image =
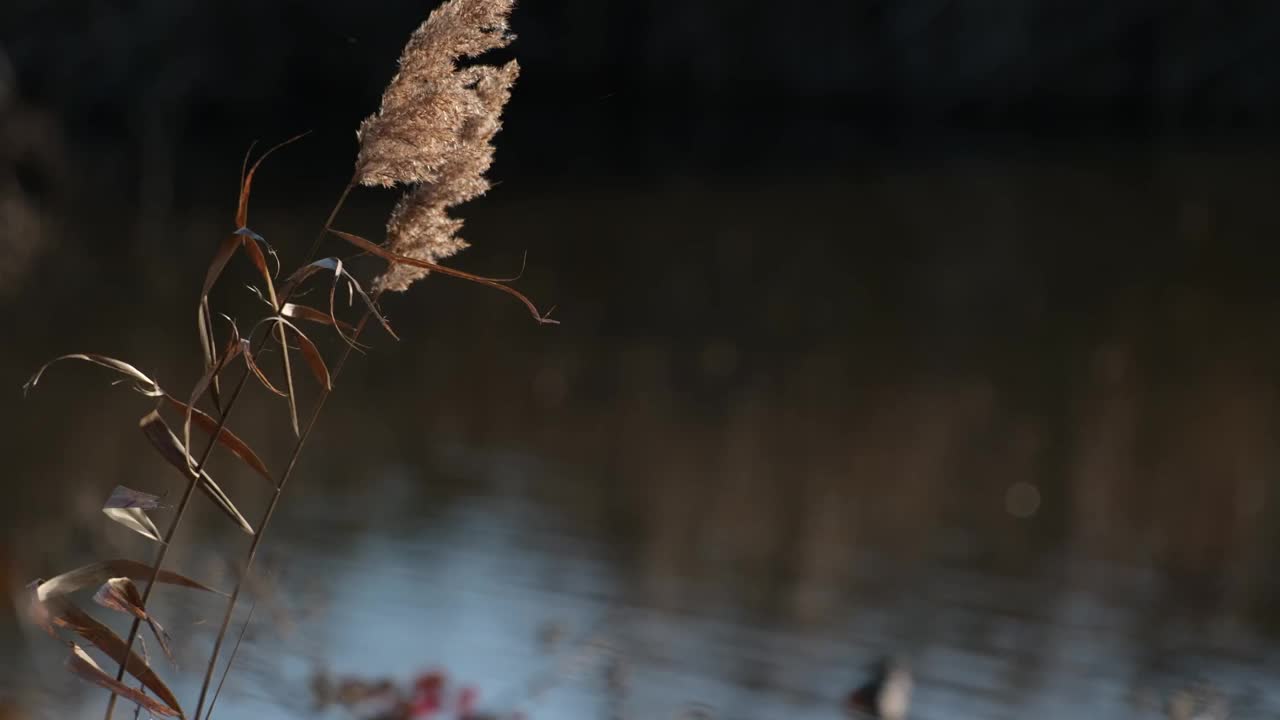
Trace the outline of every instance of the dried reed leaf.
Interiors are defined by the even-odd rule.
[[[282,316],[335,327],[341,332],[354,335],[355,329],[352,325],[314,308],[293,303],[285,303],[282,307],[280,312]]]
[[[93,598],[96,603],[106,608],[131,615],[148,624],[166,656],[172,662],[174,661],[169,636],[160,624],[146,611],[141,593],[130,578],[119,577],[110,579],[101,586]]]
[[[317,382],[327,391],[332,389],[330,375],[322,356],[317,347],[297,326],[282,317],[270,318],[279,326],[292,331],[299,342],[299,347],[311,370]]]
[[[265,245],[274,257],[274,252],[262,237],[246,227],[242,227],[235,232],[243,238],[247,253],[263,278],[266,285],[267,300],[273,312],[279,312],[279,301],[274,285],[273,277],[259,244]],[[287,398],[289,405],[290,417],[295,436],[299,434],[299,426],[289,350],[284,330],[276,327],[277,339],[281,346],[281,357],[286,386],[286,390],[282,395]],[[274,389],[259,369],[253,365],[250,349],[246,345],[244,352],[247,362],[261,381],[270,388]],[[251,181],[252,169],[246,181]],[[247,196],[243,199],[247,202]]]
[[[149,510],[161,507],[161,497],[119,485],[113,489],[103,508],[136,508],[144,510]]]
[[[142,691],[127,686],[110,676],[88,655],[74,643],[68,643],[73,652],[66,662],[66,666],[72,673],[85,680],[108,690],[147,709],[150,713],[170,717],[185,717],[174,699],[175,708],[151,698]]]
[[[127,559],[114,559],[89,564],[61,574],[53,578],[35,582],[34,596],[37,601],[44,602],[90,587],[95,587],[114,577],[126,577],[138,580],[150,579],[154,568],[146,563]],[[161,570],[157,577],[157,582],[224,595],[226,595],[204,584],[172,571]]]
[[[241,352],[244,356],[246,364],[263,386],[273,393],[279,396],[289,398],[290,394],[277,388],[268,378],[254,359],[249,339],[241,339]]]
[[[144,511],[138,508],[120,508],[104,507],[103,511],[106,516],[115,522],[156,542],[163,542],[158,529]]]
[[[72,359],[90,362],[113,370],[134,381],[134,389],[147,396],[158,396],[164,393],[156,382],[130,364],[104,355],[83,353],[74,353],[57,357],[41,366],[36,372],[24,385],[24,393],[28,392],[37,385],[46,370],[53,364],[63,360]]]
[[[215,360],[213,353],[217,343],[212,332],[212,320],[208,297],[213,287],[237,249],[241,246],[249,247],[254,244],[240,233],[248,225],[248,205],[253,177],[264,160],[278,149],[299,139],[308,133],[303,133],[276,145],[266,151],[246,170],[249,154],[245,155],[245,164],[242,169],[236,215],[236,225],[240,229],[221,242],[207,271],[201,294],[198,316],[198,328],[206,370],[214,366]],[[270,274],[266,269],[265,258],[261,258],[261,249],[254,246],[249,252],[254,263],[270,282]],[[218,380],[216,374],[211,380],[211,390],[215,407],[221,408],[219,396]]]
[[[274,486],[274,482],[265,464],[259,457],[240,437],[224,426],[219,432],[216,440],[249,467]],[[217,427],[218,422],[202,411],[167,394],[162,397],[173,407],[191,418],[191,422],[206,433],[211,435]]]
[[[139,425],[143,432],[162,457],[189,479],[194,477],[194,470],[189,466],[187,449],[155,410],[141,418]],[[206,471],[202,471],[198,479],[200,489],[227,515],[247,533],[252,535],[254,531],[252,527],[236,508],[230,499],[212,479]]]
[[[523,294],[495,279],[483,277],[430,262],[397,254],[360,236],[330,228],[330,232],[363,250],[392,263],[399,263],[416,267],[467,280],[496,289],[511,295],[523,304],[540,324],[558,324],[557,320],[552,319],[546,314],[540,313],[534,304]]]
[[[364,290],[359,283],[344,267],[340,259],[332,257],[314,261],[296,271],[288,281],[290,288],[295,287],[315,273],[324,270],[333,273],[333,279],[330,288],[330,312],[331,322],[337,327],[337,319],[335,314],[334,299],[338,283],[342,280],[347,281],[349,291],[359,295],[370,313],[394,339],[399,339],[384,316],[380,312],[371,298]],[[352,342],[344,334],[343,339]],[[329,230],[335,233],[339,231]]]
[[[159,531],[144,510],[153,509],[159,506],[159,497],[121,486],[117,486],[104,504],[103,511],[109,518],[123,526],[155,541],[162,542]]]
[[[128,648],[124,640],[108,627],[64,598],[55,598],[43,603],[35,600],[33,595],[32,604],[39,607],[32,614],[43,616],[49,624],[48,631],[55,627],[75,633],[102,651],[117,664],[123,664],[128,658],[128,672],[178,714],[182,712],[176,697],[143,658]]]
[[[234,234],[241,237],[251,261],[267,283],[269,290],[273,288],[273,281],[275,273],[269,268],[262,248],[266,248],[267,253],[277,260],[277,269],[279,262],[278,257],[273,249],[262,236],[246,227],[240,227]]]
[[[183,435],[184,447],[191,448],[191,426],[196,405],[206,391],[212,392],[216,387],[219,373],[233,360],[238,356],[242,348],[238,328],[235,323],[228,318],[230,323],[231,333],[227,346],[223,354],[217,358],[213,364],[207,367],[205,372],[192,389],[187,405],[187,411],[184,418]],[[188,464],[194,470],[196,463],[194,457],[188,455]],[[217,397],[213,398],[217,406]]]
[[[201,294],[197,320],[197,328],[200,339],[205,371],[212,369],[216,364],[215,348],[217,344],[212,325],[212,316],[209,300],[210,292],[236,250],[242,243],[241,239],[232,235],[221,242],[207,270]],[[212,395],[215,407],[220,409],[221,403],[217,376],[211,377]]]
[[[245,227],[248,223],[248,206],[252,182],[257,171],[263,162],[276,151],[306,136],[309,132],[300,134],[281,142],[265,151],[253,164],[243,176],[240,189],[236,218],[236,222],[239,227]]]

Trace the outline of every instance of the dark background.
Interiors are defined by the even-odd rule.
[[[509,110],[493,175],[509,198],[548,185],[649,188],[685,181],[777,186],[776,219],[805,212],[786,203],[808,194],[807,181],[874,182],[896,171],[950,169],[991,176],[981,165],[1011,164],[1055,170],[1089,167],[1126,186],[1149,186],[1169,173],[1156,166],[1171,154],[1227,154],[1242,187],[1259,181],[1237,162],[1266,167],[1273,151],[1280,99],[1280,8],[1269,2],[980,2],[913,0],[906,2],[812,2],[784,7],[752,3],[521,3],[513,20],[523,75]],[[430,4],[314,2],[15,2],[0,10],[10,195],[44,220],[44,232],[8,232],[14,289],[45,243],[61,237],[89,263],[127,272],[138,249],[171,242],[173,208],[228,202],[239,158],[254,140],[268,143],[308,130],[313,135],[273,163],[277,180],[263,187],[317,203],[345,179],[357,122],[374,109],[401,45]],[[1099,238],[1088,232],[1063,243],[1042,237],[1013,239],[1016,250],[938,232],[910,240],[885,230],[886,217],[847,218],[844,233],[778,238],[807,251],[795,261],[821,273],[838,266],[873,286],[912,284],[910,264],[952,252],[1015,254],[1044,278],[1034,281],[1053,298],[1078,289],[1114,291],[1192,265],[1220,292],[1268,286],[1266,265],[1253,261],[1273,245],[1263,233],[1234,234],[1206,249],[1193,238]],[[487,237],[486,243],[532,251],[531,262],[561,279],[557,302],[569,310],[580,293],[607,306],[610,331],[653,331],[682,324],[671,313],[635,308],[638,288],[706,249],[673,231],[646,236],[646,255],[667,260],[662,264],[610,261],[620,243],[607,237],[562,239],[555,248]],[[120,233],[91,241],[65,220],[106,214]],[[1181,210],[1161,208],[1141,222],[1170,225]],[[883,300],[908,305],[928,287]],[[754,293],[737,285],[726,292],[740,298]],[[601,283],[578,288],[588,275]]]

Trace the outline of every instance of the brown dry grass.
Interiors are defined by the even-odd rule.
[[[112,691],[105,717],[111,718],[119,695],[158,715],[185,718],[188,714],[145,655],[134,650],[142,623],[148,624],[166,648],[167,636],[148,611],[148,600],[159,582],[204,592],[220,591],[162,568],[197,489],[251,538],[238,567],[192,717],[209,717],[216,702],[214,676],[239,597],[247,584],[257,552],[300,455],[340,372],[371,319],[395,336],[377,304],[383,290],[402,290],[432,270],[499,288],[521,300],[539,320],[546,321],[529,300],[502,281],[475,276],[435,264],[465,246],[455,235],[460,223],[447,217],[446,209],[484,193],[501,114],[517,72],[517,65],[457,67],[457,61],[506,44],[511,0],[448,0],[411,36],[379,110],[360,127],[360,149],[351,181],[341,194],[311,251],[284,283],[277,286],[278,257],[264,239],[250,228],[248,209],[253,180],[264,159],[291,140],[267,151],[243,171],[234,230],[220,243],[201,286],[197,324],[205,360],[204,373],[179,395],[130,364],[104,355],[80,353],[61,356],[38,370],[26,387],[35,388],[51,363],[71,359],[97,364],[113,372],[154,404],[138,424],[149,442],[185,480],[185,487],[163,533],[150,516],[163,508],[157,495],[119,486],[104,507],[105,516],[158,543],[152,564],[120,559],[101,561],[31,585],[26,609],[31,620],[56,638],[63,632],[88,643],[117,663],[114,677],[73,641],[67,668],[84,679]],[[247,441],[230,428],[231,416],[251,380],[287,402],[296,442],[283,469],[273,474]],[[413,186],[393,213],[387,229],[387,247],[332,227],[348,195],[358,185],[398,185]],[[270,310],[242,335],[235,321],[221,322],[209,296],[236,255],[244,255],[255,269],[259,280],[254,290]],[[268,498],[261,519],[251,523],[205,469],[216,447],[224,449],[267,484]],[[336,256],[313,260],[322,238],[330,234],[350,242],[361,252],[386,259],[388,268],[372,278],[373,294],[366,293],[348,263]],[[97,604],[134,617],[128,637],[123,639],[72,601],[73,594],[96,588]],[[296,348],[316,389],[306,423],[299,422],[299,389],[307,384],[295,375],[290,357]],[[333,333],[340,342],[329,358],[300,325],[309,324]],[[362,301],[359,319],[342,319],[341,295]],[[328,301],[319,307],[296,304],[304,289],[318,289]],[[263,363],[272,351],[281,359],[278,372]],[[221,381],[242,360],[238,376],[225,387]],[[193,435],[208,438],[202,451],[196,451]],[[222,670],[225,679],[235,651]]]

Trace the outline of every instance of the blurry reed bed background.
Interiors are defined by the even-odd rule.
[[[415,448],[439,434],[497,448],[522,447],[587,475],[628,530],[675,549],[709,532],[731,547],[740,526],[748,560],[840,566],[841,533],[874,532],[906,551],[930,546],[930,528],[972,524],[1130,558],[1156,557],[1175,568],[1221,575],[1226,589],[1262,582],[1271,494],[1275,294],[1255,253],[1280,231],[1265,197],[1276,171],[1255,153],[1220,151],[1118,156],[1096,149],[1062,156],[962,157],[944,167],[863,168],[855,181],[687,182],[663,186],[518,189],[478,201],[468,226],[496,250],[475,254],[463,267],[492,275],[519,269],[527,251],[522,287],[557,304],[566,327],[551,334],[523,326],[500,299],[439,277],[418,298],[388,300],[388,314],[407,340],[394,350],[377,347],[346,382],[386,396],[393,422],[321,424],[329,445]],[[189,320],[170,279],[203,262],[219,211],[195,206],[175,224],[174,242],[122,259],[77,233],[49,287],[29,288],[8,304],[13,349],[0,362],[17,384],[42,358],[68,349],[56,329],[73,320],[89,326],[87,346],[131,357],[163,379],[191,369],[194,339],[173,332]],[[15,476],[40,476],[43,483],[16,485],[13,530],[67,510],[46,493],[126,458],[136,430],[89,394],[62,408],[63,399],[11,405],[7,413],[46,430],[47,447],[5,447]],[[283,239],[322,210],[290,207],[269,168],[259,189],[263,234]],[[1019,481],[1036,486],[1041,507],[1028,523],[1005,517],[1004,494]],[[280,408],[263,400],[263,411],[244,415],[245,432],[268,428]],[[645,239],[659,236],[679,253],[653,258]],[[62,468],[51,472],[49,449],[71,438]],[[354,227],[384,210],[356,200]],[[132,225],[102,222],[98,238]],[[114,322],[125,315],[144,319],[136,329]]]

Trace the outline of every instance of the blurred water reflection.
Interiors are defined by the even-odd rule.
[[[1277,617],[1274,297],[1245,280],[1257,277],[1241,250],[1192,262],[1208,239],[1152,255],[1161,238],[1203,231],[1198,212],[1143,185],[1119,198],[1021,167],[1011,174],[975,171],[1011,209],[975,202],[974,174],[923,175],[907,193],[886,182],[860,195],[858,214],[903,204],[884,236],[958,233],[972,241],[965,251],[917,242],[910,252],[848,251],[875,267],[822,266],[821,243],[796,242],[812,270],[760,259],[768,237],[756,235],[749,201],[765,191],[678,190],[687,236],[706,241],[659,271],[618,276],[605,295],[581,278],[565,283],[586,306],[583,329],[537,335],[493,317],[512,308],[448,288],[393,308],[393,319],[430,307],[478,307],[425,321],[400,348],[379,348],[343,380],[273,535],[257,618],[221,706],[232,717],[312,716],[307,678],[314,669],[404,679],[436,665],[477,686],[496,709],[526,708],[531,718],[672,718],[696,708],[722,718],[834,717],[872,659],[886,652],[910,657],[917,679],[913,718],[1161,718],[1173,693],[1203,680],[1233,699],[1236,718],[1279,714]],[[10,584],[115,552],[146,558],[143,542],[103,526],[97,505],[116,482],[161,489],[169,479],[159,462],[141,461],[127,399],[103,404],[99,383],[67,374],[19,408],[30,441],[12,449],[16,502],[8,515]],[[59,675],[56,645],[7,628],[3,671],[36,718],[95,712],[103,699]],[[191,369],[162,316],[121,337],[87,329],[96,349],[131,348],[164,377]],[[184,668],[198,667],[216,609],[204,599],[167,594],[157,610],[177,636]],[[276,437],[259,448],[274,467],[287,449],[281,406],[262,397],[234,423],[242,435]],[[1087,252],[1133,241],[1115,252],[1139,265],[1089,274],[1089,258],[1037,237],[1063,238],[1062,223],[1101,227]],[[1152,228],[1129,215],[1070,217],[1049,187],[1074,187],[1085,208],[1126,207],[1167,222]],[[226,559],[214,545],[179,552],[178,565],[201,577],[226,577]],[[69,341],[36,333],[23,351],[3,358],[13,378]],[[259,513],[261,488],[228,464],[214,469],[251,518]],[[1235,198],[1240,214],[1222,221],[1227,241],[1270,226],[1263,206]],[[841,187],[809,192],[811,227],[840,225]],[[647,203],[671,207],[663,193],[614,198],[625,219]],[[738,320],[717,320],[716,291],[730,297],[746,286]],[[532,228],[549,208],[518,202],[509,211]],[[222,532],[218,517],[204,512],[188,537]],[[645,317],[688,303],[660,334]],[[630,232],[600,208],[587,224]],[[618,661],[626,691],[608,689],[607,668]],[[926,198],[931,215],[906,211],[905,197]],[[556,653],[543,648],[538,636],[563,635]],[[698,284],[704,273],[724,280],[719,292]],[[707,241],[703,234],[721,221],[731,228]]]

